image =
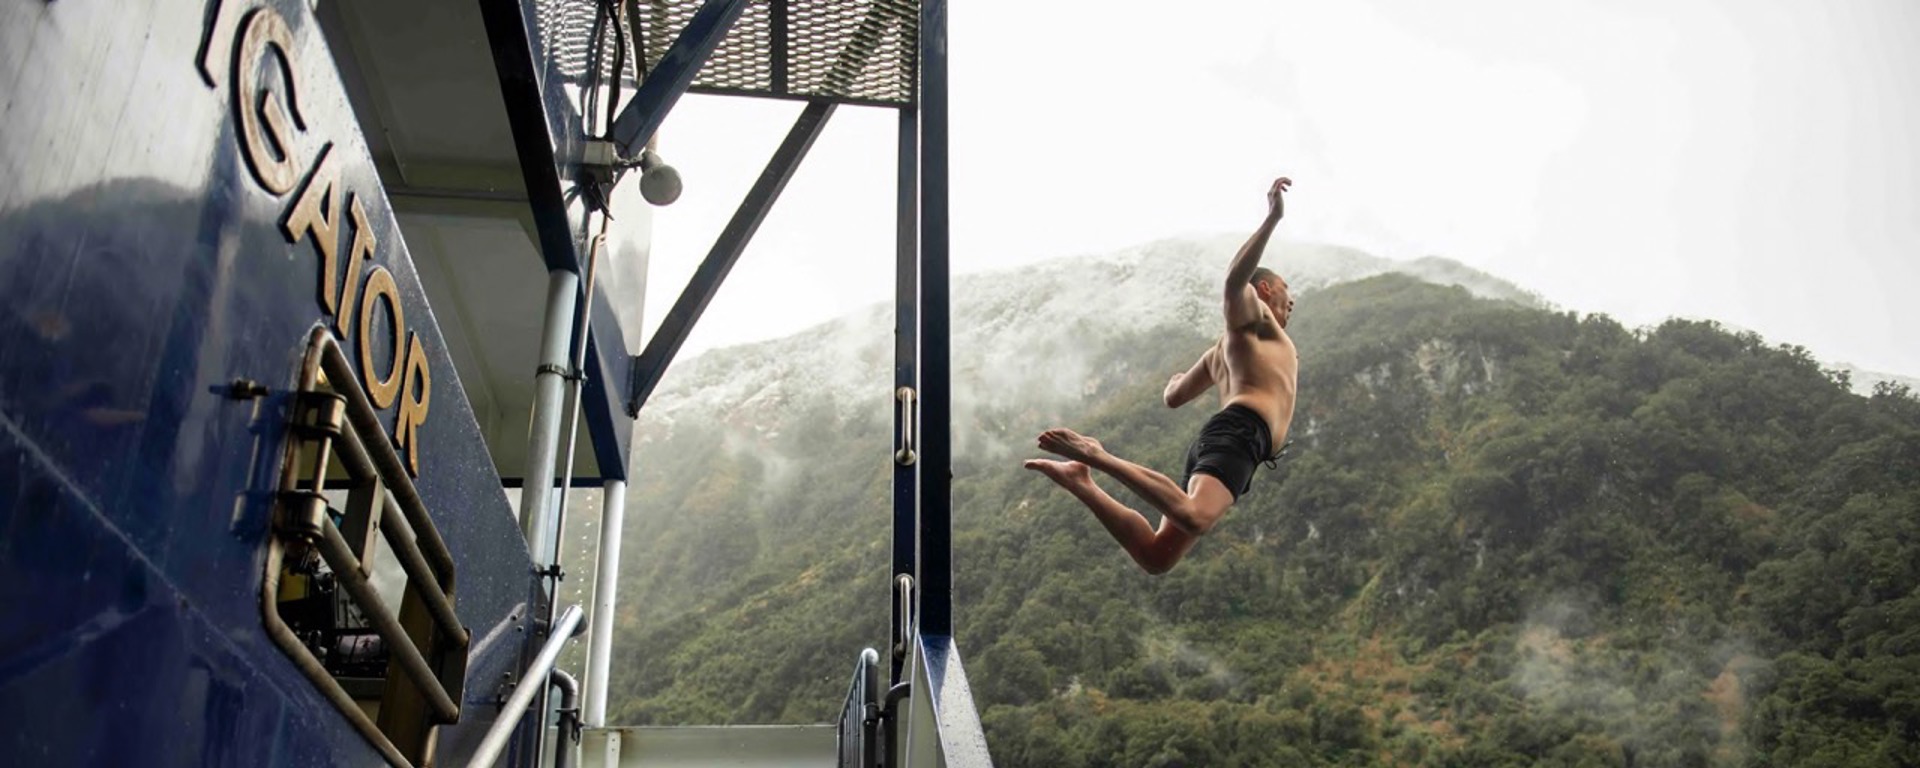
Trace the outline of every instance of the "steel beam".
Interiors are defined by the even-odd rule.
[[[765,218],[837,106],[828,100],[817,100],[808,104],[668,313],[661,326],[632,366],[632,380],[627,412],[634,417],[653,392],[690,331]]]
[[[637,157],[679,98],[686,90],[748,4],[747,0],[707,0],[654,68],[648,72],[634,95],[615,119],[611,137],[625,157]]]
[[[946,0],[924,0],[921,6],[919,124],[921,147],[920,163],[919,326],[918,374],[920,378],[919,555],[918,565],[919,631],[924,635],[951,635],[952,554],[951,549],[951,428],[948,153],[948,81]]]
[[[769,39],[771,78],[771,89],[774,93],[783,94],[788,93],[789,83],[789,69],[790,23],[789,0],[771,0],[769,9],[770,33]]]
[[[894,388],[898,393],[902,388],[917,389],[918,211],[919,177],[918,116],[913,108],[900,109],[898,123]],[[892,474],[892,577],[888,581],[891,586],[901,574],[914,575],[916,531],[916,501],[918,458],[910,462],[896,458]],[[912,610],[910,605],[903,610],[899,600],[890,600],[892,615],[891,684],[902,682],[902,667],[911,652],[910,638],[900,636],[910,617],[899,615]],[[894,433],[917,441],[915,419],[910,419],[896,396]]]
[[[576,126],[580,123],[563,98],[549,100],[528,34],[531,21],[521,3],[488,0],[480,4],[531,213],[535,219],[538,248],[548,270],[579,271],[579,258],[576,248],[576,234],[569,219],[560,160],[578,149],[577,131],[564,131],[556,126]]]

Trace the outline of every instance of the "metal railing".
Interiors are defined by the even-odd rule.
[[[566,643],[580,626],[583,612],[577,604],[567,607],[553,627],[553,631],[535,659],[520,678],[520,682],[481,742],[469,763],[470,768],[491,768],[498,759],[535,695],[549,685],[549,673]]]
[[[379,528],[408,578],[409,591],[419,597],[436,629],[453,644],[448,650],[460,655],[456,669],[464,676],[464,656],[471,634],[460,624],[453,603],[454,568],[451,557],[397,454],[385,439],[363,440],[361,434],[383,435],[375,409],[355,382],[354,371],[334,338],[323,326],[313,329],[293,405],[289,444],[283,458],[262,591],[263,620],[270,638],[391,764],[411,764],[280,616],[277,596],[289,541],[311,546],[319,554],[423,698],[435,723],[455,723],[461,714],[457,699],[464,682],[458,678],[451,693],[423,651],[372,585],[366,563],[333,520],[322,492],[332,458],[336,458],[357,486],[374,489],[365,529]],[[307,487],[301,487],[301,447],[311,443],[313,460]],[[323,375],[333,391],[320,389]]]
[[[881,700],[879,677],[879,654],[869,647],[860,653],[837,726],[838,764],[841,768],[875,768],[882,764],[883,757],[880,752]]]

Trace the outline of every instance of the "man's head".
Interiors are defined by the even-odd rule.
[[[1258,267],[1249,280],[1260,300],[1272,310],[1278,323],[1283,329],[1288,325],[1293,305],[1290,287],[1277,273],[1265,267]]]

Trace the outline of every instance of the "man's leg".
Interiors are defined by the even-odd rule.
[[[1234,496],[1217,478],[1203,474],[1195,474],[1189,490],[1183,490],[1165,475],[1111,454],[1096,440],[1064,428],[1055,428],[1042,433],[1037,440],[1040,448],[1097,469],[1116,479],[1144,499],[1186,533],[1198,536],[1208,531],[1234,502]]]
[[[1067,462],[1035,459],[1024,462],[1026,468],[1041,472],[1079,499],[1143,570],[1150,574],[1159,575],[1171,569],[1192,547],[1197,540],[1163,518],[1157,530],[1138,512],[1121,504],[1097,486],[1090,474],[1088,466],[1079,462]]]

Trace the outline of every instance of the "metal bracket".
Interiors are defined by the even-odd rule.
[[[896,660],[904,658],[907,652],[912,632],[912,614],[914,579],[911,575],[903,573],[896,576],[895,585],[895,594],[897,602],[898,624],[895,628],[895,642],[891,650]]]
[[[608,168],[624,165],[623,161],[619,154],[617,145],[610,141],[593,139],[586,141],[582,148],[581,165]]]
[[[266,396],[269,392],[268,388],[259,382],[250,379],[240,378],[230,382],[225,391],[227,397],[236,400],[247,400]]]
[[[308,439],[336,439],[341,435],[345,424],[347,401],[345,397],[337,393],[320,391],[302,391],[296,395],[293,418],[289,426],[300,437]]]
[[[315,491],[290,490],[276,494],[273,522],[274,531],[280,536],[306,542],[317,540],[323,535],[328,513],[328,505],[325,497]]]
[[[567,381],[584,381],[586,377],[583,370],[575,369],[571,371],[567,368],[556,364],[544,363],[536,367],[536,376],[548,374],[556,375]]]

